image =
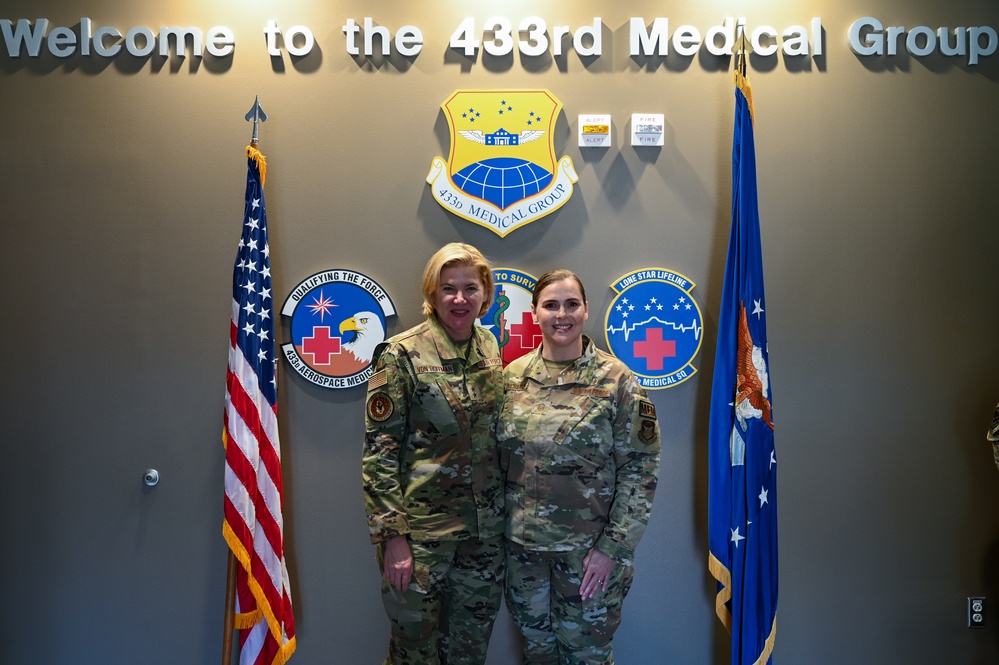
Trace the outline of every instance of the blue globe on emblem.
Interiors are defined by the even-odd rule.
[[[452,176],[452,180],[457,187],[468,195],[485,200],[503,210],[526,198],[536,195],[548,187],[554,177],[552,173],[533,163],[519,158],[503,157],[479,161],[464,167]]]

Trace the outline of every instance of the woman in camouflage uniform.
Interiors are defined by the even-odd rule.
[[[435,253],[425,269],[423,284],[425,322],[388,340],[377,348],[375,371],[368,383],[363,471],[366,512],[381,571],[383,601],[392,626],[387,665],[482,665],[501,598],[504,565],[502,484],[494,435],[496,412],[502,389],[502,363],[494,335],[474,323],[492,305],[493,281],[489,264],[476,248],[453,242]]]
[[[506,475],[507,604],[524,637],[524,665],[613,664],[612,637],[621,620],[621,607],[632,582],[634,550],[646,528],[657,482],[660,439],[654,408],[628,367],[597,347],[581,332],[589,311],[581,281],[569,270],[555,270],[537,280],[531,309],[543,335],[542,346],[510,364],[505,371],[505,398],[497,431],[502,467]]]

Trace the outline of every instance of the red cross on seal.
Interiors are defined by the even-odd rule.
[[[663,328],[647,328],[646,333],[646,340],[634,341],[634,357],[645,359],[649,371],[664,370],[664,358],[671,358],[676,356],[676,340],[663,340]]]
[[[313,337],[302,337],[302,352],[313,356],[314,363],[323,365],[330,364],[332,355],[341,353],[341,337],[330,337],[330,326],[318,326],[313,328]]]

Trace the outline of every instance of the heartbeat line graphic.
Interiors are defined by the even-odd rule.
[[[616,333],[623,332],[625,341],[627,342],[631,333],[637,328],[648,324],[655,321],[665,326],[670,327],[675,331],[684,332],[693,331],[695,340],[699,339],[702,328],[697,325],[696,319],[688,326],[663,320],[654,316],[644,321],[634,323],[630,327],[624,322],[620,328],[609,326],[607,330],[612,335]]]

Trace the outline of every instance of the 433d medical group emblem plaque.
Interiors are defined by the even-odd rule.
[[[450,129],[450,154],[446,161],[441,157],[434,157],[427,179],[434,197],[442,207],[465,219],[490,229],[502,237],[514,230],[553,212],[569,201],[578,178],[570,156],[556,157],[553,140],[555,125],[562,107],[561,102],[546,90],[458,90],[441,105]]]

